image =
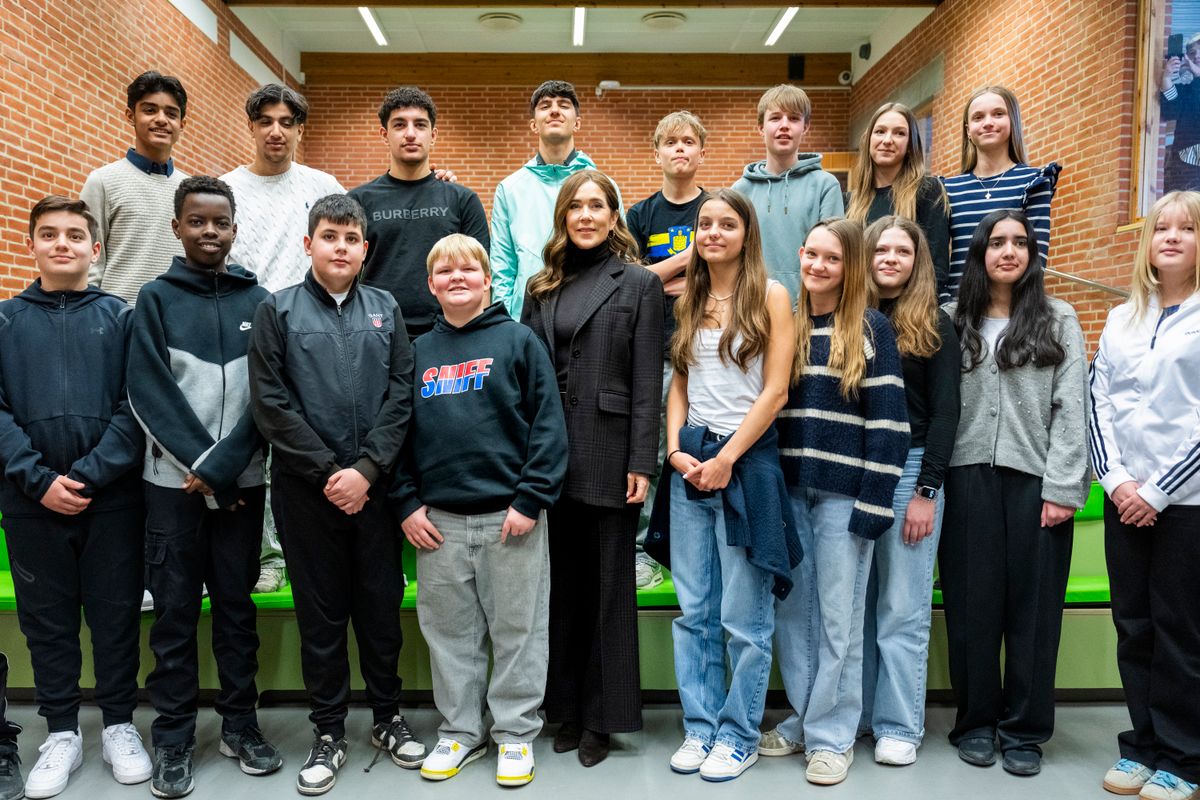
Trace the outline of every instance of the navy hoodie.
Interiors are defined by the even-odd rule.
[[[545,346],[529,328],[513,320],[499,300],[459,329],[439,315],[432,330],[414,341],[413,408],[409,431],[391,495],[400,522],[424,504],[454,513],[475,514],[503,510],[510,506],[531,519],[556,502],[565,478],[567,463],[566,429],[555,373]]]
[[[247,355],[255,309],[270,294],[258,284],[254,274],[231,262],[224,273],[189,266],[183,257],[175,257],[168,271],[141,288],[133,314],[128,379],[130,402],[148,437],[142,478],[156,486],[181,489],[187,473],[193,473],[213,489],[216,502],[222,509],[236,502],[236,488],[264,485],[263,452],[266,446],[251,415]]]
[[[81,493],[94,499],[85,514],[141,505],[141,487],[135,467],[142,458],[143,436],[125,397],[126,335],[131,310],[123,300],[91,286],[82,291],[45,292],[39,279],[19,295],[0,304],[0,462],[6,479],[0,482],[0,512],[11,517],[53,514],[39,502],[59,474],[87,484]]]

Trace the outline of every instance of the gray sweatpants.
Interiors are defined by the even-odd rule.
[[[445,540],[436,551],[417,551],[418,621],[430,653],[434,701],[444,719],[438,734],[473,747],[485,740],[484,701],[493,714],[492,739],[498,743],[531,742],[544,725],[537,712],[544,695],[548,664],[549,558],[547,523],[544,511],[529,534],[500,542],[500,533],[507,511],[465,516],[430,508],[427,516]],[[489,640],[493,658],[492,676],[488,682]]]

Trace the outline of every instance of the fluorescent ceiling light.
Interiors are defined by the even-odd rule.
[[[774,46],[799,10],[798,6],[789,6],[782,14],[766,39],[764,45],[769,47]]]
[[[575,7],[573,21],[573,46],[580,47],[584,44],[585,16],[586,11],[584,7]]]
[[[358,8],[359,13],[378,46],[386,46],[388,43],[374,14],[369,7],[362,6]]]

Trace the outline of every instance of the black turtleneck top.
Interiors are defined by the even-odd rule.
[[[565,390],[568,371],[571,361],[571,342],[585,309],[586,302],[601,273],[596,267],[612,254],[607,242],[588,250],[582,250],[568,240],[564,270],[564,281],[557,291],[559,295],[554,315],[554,352],[557,378],[560,391]]]

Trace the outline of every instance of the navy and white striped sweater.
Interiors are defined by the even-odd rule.
[[[856,399],[846,400],[838,389],[842,372],[828,367],[833,320],[832,314],[813,316],[809,361],[777,419],[781,462],[787,486],[826,490],[856,498],[848,530],[867,539],[876,539],[893,524],[892,499],[907,456],[910,440],[904,384],[894,333],[886,317],[875,309],[867,309],[864,332],[867,360],[866,371]]]

